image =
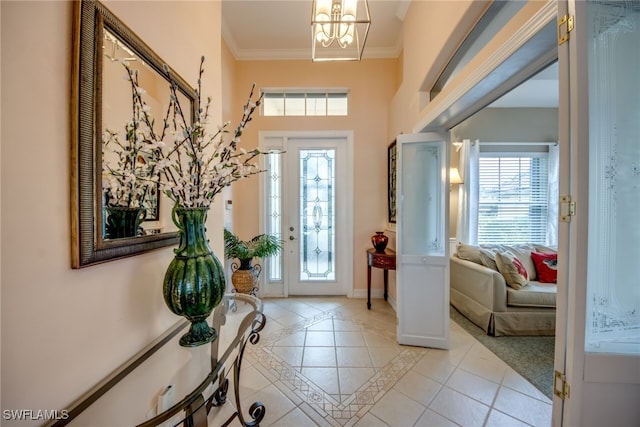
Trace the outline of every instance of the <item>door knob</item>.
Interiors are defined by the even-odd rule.
[[[289,236],[289,240],[295,240],[294,236]]]
[[[292,226],[290,226],[289,229],[290,231],[294,231],[294,227]]]

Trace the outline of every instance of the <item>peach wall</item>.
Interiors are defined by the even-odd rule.
[[[489,3],[484,1],[413,1],[408,9],[403,26],[404,41],[403,46],[402,83],[394,97],[390,108],[389,125],[390,138],[400,133],[411,133],[418,122],[421,110],[428,104],[425,91],[429,90],[450,58]]]
[[[221,74],[222,86],[221,92],[222,94],[221,102],[222,110],[222,121],[231,120],[234,116],[233,112],[234,108],[233,100],[236,96],[235,85],[236,62],[230,50],[224,41],[225,40],[221,40],[221,52],[222,50],[221,60],[222,76]],[[232,200],[233,190],[235,186],[224,189],[218,202],[224,206],[227,200]],[[233,227],[233,219],[232,210],[227,210],[223,208],[224,216],[224,225],[231,230]]]
[[[371,245],[370,238],[376,230],[383,229],[387,221],[387,146],[391,141],[388,137],[387,121],[389,104],[397,87],[397,62],[394,58],[341,63],[314,63],[310,60],[306,61],[237,61],[235,68],[236,116],[240,111],[252,82],[256,82],[259,88],[266,87],[341,87],[350,89],[349,115],[344,117],[257,117],[242,137],[242,144],[246,149],[258,146],[258,131],[327,130],[354,130],[354,162],[353,166],[354,184],[354,267],[353,288],[366,289],[366,271],[365,252]],[[258,227],[259,221],[258,178],[254,177],[234,185],[233,214],[234,228],[243,238],[248,238],[259,232]],[[376,286],[382,289],[382,281],[375,279]]]
[[[161,292],[164,271],[172,258],[172,248],[167,248],[138,256],[77,270],[70,269],[69,181],[70,159],[69,104],[71,63],[72,2],[24,2],[1,1],[2,60],[2,243],[2,409],[62,409],[178,320],[165,306]],[[220,46],[220,4],[215,2],[132,2],[110,1],[106,5],[191,83],[196,81],[200,55],[208,57],[203,90],[219,100],[221,91]],[[128,411],[143,419],[160,384],[151,384],[127,396]],[[222,213],[218,202],[210,214],[208,230],[215,250],[221,253]],[[221,109],[219,101],[214,106],[214,119],[220,119]],[[43,423],[22,421],[20,427]]]
[[[413,1],[408,9],[403,25],[404,43],[398,66],[399,86],[390,104],[388,120],[388,139],[393,140],[399,133],[412,133],[419,119],[421,110],[428,104],[425,91],[434,83],[441,71],[471,28],[490,2],[481,1]],[[391,274],[389,292],[391,304],[395,304],[396,296],[395,275]],[[390,247],[395,248],[396,233],[388,229],[386,233],[390,238]]]

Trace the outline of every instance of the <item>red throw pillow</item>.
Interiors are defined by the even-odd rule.
[[[538,281],[545,283],[557,283],[557,253],[544,253],[532,252],[531,257],[534,263],[538,277]]]

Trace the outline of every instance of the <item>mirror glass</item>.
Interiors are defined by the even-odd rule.
[[[117,211],[109,210],[110,184],[118,186],[117,174],[129,165],[130,156],[120,157],[123,152],[123,145],[128,145],[127,132],[133,119],[132,112],[134,106],[129,74],[124,64],[136,74],[138,86],[144,90],[142,97],[149,108],[149,115],[155,119],[153,130],[156,135],[162,134],[164,118],[168,107],[170,96],[169,84],[164,76],[160,74],[114,33],[105,28],[103,35],[102,89],[102,166],[101,187],[103,191],[101,203],[101,233],[104,240],[119,239],[133,237],[110,231],[110,224],[117,224],[117,219],[109,216],[117,216]],[[140,181],[139,187],[143,189],[142,200],[132,200],[131,204],[145,209],[140,214],[141,219],[133,231],[136,237],[178,231],[171,218],[171,200],[163,194],[155,183]],[[145,153],[138,153],[135,164],[138,169],[144,168],[149,163]],[[180,105],[189,105],[189,99],[185,94],[178,92]],[[116,194],[112,196],[111,204],[115,203]],[[130,205],[128,200],[123,200],[125,204]],[[126,199],[128,194],[120,195]],[[109,173],[116,170],[116,174]],[[170,142],[165,138],[166,144]]]
[[[149,116],[154,119],[152,126],[155,133],[161,135],[170,97],[169,81],[164,70],[165,62],[121,21],[98,1],[75,2],[77,20],[74,32],[74,44],[77,48],[74,67],[74,100],[77,105],[77,120],[72,122],[73,147],[72,156],[72,267],[78,268],[167,246],[178,244],[177,230],[171,218],[172,202],[159,191],[158,185],[145,178],[145,168],[150,164],[146,152],[129,150],[134,140],[131,130],[134,119],[134,99],[130,73],[135,73],[138,87],[144,89],[141,96],[147,106]],[[189,108],[193,117],[196,96],[193,89],[167,64],[177,88],[179,101],[185,110]],[[135,176],[137,183],[132,191],[126,185],[125,171]],[[173,143],[166,138],[162,141],[167,144]]]

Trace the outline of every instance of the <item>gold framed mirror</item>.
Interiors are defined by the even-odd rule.
[[[130,29],[103,5],[97,1],[83,1],[74,3],[73,53],[74,51],[71,114],[72,157],[71,162],[71,202],[72,268],[80,268],[114,259],[131,256],[178,243],[177,231],[171,219],[171,201],[156,188],[151,188],[134,233],[123,236],[108,232],[107,202],[109,193],[105,172],[118,165],[105,143],[107,134],[120,134],[126,139],[126,123],[131,120],[133,102],[130,82],[122,78],[127,75],[124,63],[137,72],[141,86],[147,90],[146,96],[158,122],[155,126],[162,126],[161,120],[169,102],[169,80],[164,69],[166,63]],[[196,92],[167,64],[173,81],[177,86],[182,105],[190,105],[192,121],[195,114]]]

